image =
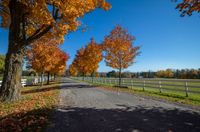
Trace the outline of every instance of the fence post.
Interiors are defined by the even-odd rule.
[[[143,91],[145,91],[145,79],[143,82]]]
[[[162,83],[163,82],[159,81],[159,90],[161,94],[162,92]]]
[[[133,90],[133,79],[131,79],[131,87]]]
[[[188,84],[186,80],[185,85],[185,89],[186,97],[188,97]]]

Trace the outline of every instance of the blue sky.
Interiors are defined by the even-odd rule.
[[[106,0],[112,4],[112,9],[106,12],[99,9],[87,15],[82,19],[82,23],[87,25],[90,28],[84,32],[78,31],[70,34],[65,37],[65,43],[61,46],[63,50],[67,52],[70,56],[70,60],[68,61],[68,65],[73,61],[76,51],[89,42],[91,37],[93,37],[99,43],[103,41],[105,35],[108,35],[115,25],[119,24],[125,28],[128,29],[129,33],[136,37],[135,45],[140,45],[142,46],[141,50],[142,54],[136,58],[136,62],[133,66],[129,67],[126,71],[144,71],[153,70],[153,71],[162,69],[171,68],[175,69],[178,68],[200,68],[200,60],[199,62],[200,54],[200,18],[197,14],[190,17],[180,17],[180,13],[175,8],[177,4],[170,1],[172,0],[122,0],[124,1],[116,0]],[[0,53],[6,53],[7,49],[7,39],[8,31],[0,29],[0,42],[1,44]],[[109,71],[112,69],[108,67],[101,61],[99,71]]]

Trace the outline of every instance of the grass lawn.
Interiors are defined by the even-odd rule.
[[[16,102],[6,103],[0,103],[0,130],[3,131],[32,131],[36,132],[37,131],[41,131],[45,129],[49,122],[51,113],[55,110],[54,109],[55,105],[56,107],[59,90],[59,85],[57,84],[52,84],[50,85],[41,87],[37,86],[29,87],[22,88],[22,95],[20,100]]]

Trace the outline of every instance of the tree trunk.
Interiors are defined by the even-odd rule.
[[[47,85],[51,84],[50,83],[50,73],[48,72]]]
[[[3,79],[2,85],[0,91],[0,100],[9,102],[10,101],[16,101],[18,100],[20,96],[21,80],[22,67],[23,59],[23,46],[19,43],[22,38],[22,27],[21,29],[23,18],[23,9],[21,4],[16,0],[12,0],[11,2],[10,0],[9,7],[10,11],[11,23],[9,29],[9,38],[8,51],[6,55],[5,65],[5,69]]]
[[[43,86],[44,76],[44,72],[42,72],[41,75],[41,88]]]
[[[121,86],[121,68],[119,68],[119,86]]]
[[[56,81],[56,74],[54,74],[54,81]]]
[[[17,101],[19,99],[20,95],[20,88],[22,87],[21,82],[22,65],[23,61],[23,57],[22,53],[19,52],[17,53],[8,52],[6,56],[5,65],[5,70],[3,78],[2,87],[1,85],[0,93],[1,101]]]
[[[83,76],[82,81],[85,81],[85,74],[83,72]]]
[[[92,84],[94,81],[94,71],[92,74]]]

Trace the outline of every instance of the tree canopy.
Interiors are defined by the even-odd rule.
[[[127,68],[134,63],[134,59],[141,53],[139,52],[138,52],[140,48],[139,46],[134,46],[132,41],[136,39],[128,33],[127,30],[123,29],[122,27],[118,25],[112,30],[108,36],[106,36],[102,44],[103,50],[104,50],[104,54],[106,65],[119,70],[119,85],[121,85],[121,72],[122,70]]]
[[[110,9],[110,4],[108,3],[104,0],[38,0],[34,1],[30,0],[1,0],[0,3],[0,16],[2,17],[1,22],[1,26],[5,28],[8,28],[12,21],[17,18],[12,18],[12,13],[13,13],[17,14],[20,20],[19,20],[21,24],[22,33],[20,40],[21,45],[31,44],[34,40],[36,40],[42,36],[45,35],[49,37],[57,38],[58,42],[61,43],[64,41],[64,35],[72,31],[75,31],[81,24],[80,20],[76,19],[82,17],[87,13],[95,9],[96,8],[102,8],[106,10]],[[14,11],[16,12],[11,12]]]
[[[99,45],[95,42],[93,38],[91,40],[86,47],[82,48],[79,50],[78,50],[75,58],[71,66],[70,67],[70,71],[71,75],[77,75],[75,74],[80,73],[84,75],[85,76],[87,74],[91,74],[96,72],[99,66],[99,62],[103,59],[102,52],[100,45]]]

